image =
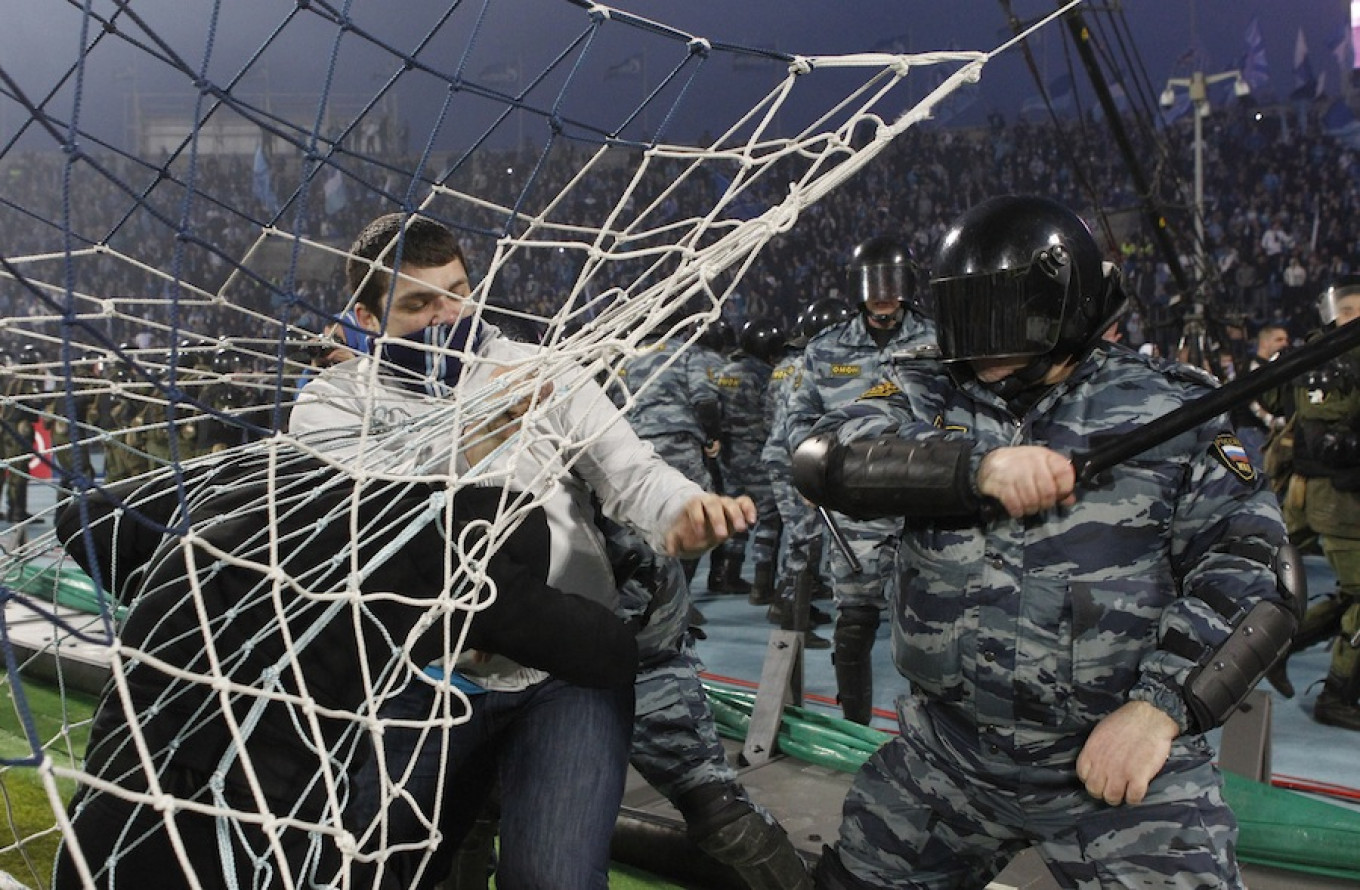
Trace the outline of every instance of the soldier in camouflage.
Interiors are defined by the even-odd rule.
[[[698,349],[685,349],[681,340],[658,337],[647,339],[644,352],[624,364],[618,371],[623,384],[634,396],[624,415],[638,436],[648,442],[665,462],[705,489],[712,491],[715,487],[705,459],[719,454],[722,419],[718,388]],[[685,560],[686,579],[692,581],[698,560]]]
[[[619,614],[641,629],[638,633],[639,669],[635,686],[635,712],[630,762],[641,776],[680,810],[694,845],[715,859],[734,868],[751,890],[797,890],[812,887],[801,859],[774,816],[752,802],[728,760],[699,673],[703,669],[688,628],[690,594],[679,560],[655,554],[634,532],[600,518],[620,588]]]
[[[892,614],[894,661],[912,689],[897,702],[900,734],[869,759],[846,798],[839,840],[818,862],[820,888],[981,888],[1017,854],[1033,845],[1063,887],[1243,887],[1234,854],[1236,828],[1205,734],[1227,718],[1288,644],[1298,614],[1276,557],[1287,544],[1277,502],[1222,416],[1151,449],[1079,489],[1070,454],[1088,451],[1097,437],[1125,434],[1213,388],[1212,378],[1182,366],[1159,363],[1099,338],[1125,302],[1116,277],[1081,218],[1049,199],[1008,196],[974,206],[947,231],[934,265],[932,287],[941,361],[925,360],[895,369],[893,385],[830,416],[795,455],[795,478],[804,494],[854,514],[905,516]]]
[[[164,405],[149,409],[145,415],[150,424],[143,435],[144,448],[151,466],[157,468],[189,460],[200,453],[198,446],[200,432],[198,412],[186,401],[180,400],[172,403],[167,400]],[[168,350],[151,358],[147,368],[166,389],[173,387],[182,391],[194,392],[200,381],[190,366],[190,354],[182,350],[175,354]]]
[[[261,403],[249,357],[230,343],[225,343],[212,353],[209,365],[211,382],[202,388],[202,397],[210,412],[196,421],[197,437],[194,446],[198,453],[215,453],[256,440],[269,424],[269,409]]]
[[[810,341],[805,350],[801,378],[791,394],[788,410],[789,448],[794,449],[826,412],[848,404],[881,379],[894,354],[909,353],[934,343],[933,325],[924,315],[918,267],[907,244],[881,236],[857,245],[850,261],[850,285],[859,300],[859,311],[849,322],[829,328]],[[838,696],[845,719],[868,725],[872,716],[873,688],[872,649],[886,603],[884,591],[891,564],[891,547],[896,525],[888,520],[862,521],[843,516],[834,516],[859,564],[858,571],[839,547],[824,539],[823,548],[837,612],[833,641],[833,656]]]
[[[1357,348],[1301,378],[1293,391],[1294,419],[1293,472],[1283,501],[1287,523],[1292,535],[1314,534],[1337,577],[1337,592],[1313,604],[1305,615],[1291,647],[1297,650],[1329,638],[1333,640],[1328,674],[1312,712],[1319,723],[1360,731],[1360,352]],[[1329,330],[1360,318],[1360,279],[1346,279],[1326,291],[1318,303],[1322,319]],[[1291,697],[1294,691],[1281,664],[1271,679],[1278,690]]]
[[[110,373],[111,393],[108,415],[108,426],[104,440],[104,474],[106,483],[112,484],[147,472],[152,468],[145,447],[147,417],[153,404],[149,397],[151,388],[127,360],[119,360]],[[119,347],[125,357],[134,350],[129,343]]]
[[[794,630],[797,617],[794,613],[799,587],[805,587],[802,602],[810,601],[810,589],[820,570],[822,525],[819,516],[793,486],[787,421],[789,398],[801,381],[804,350],[808,341],[826,328],[849,320],[853,313],[849,306],[837,298],[824,298],[809,305],[800,317],[797,327],[798,337],[790,341],[785,356],[774,368],[767,394],[771,430],[760,456],[768,468],[783,530],[777,564],[776,598],[768,613],[770,620],[786,630]],[[831,643],[813,631],[809,622],[804,628],[804,648],[827,649]]]
[[[755,576],[748,597],[751,604],[768,606],[774,601],[774,563],[781,532],[781,522],[768,468],[761,459],[761,452],[769,435],[768,392],[774,364],[784,349],[785,335],[778,325],[767,319],[752,319],[742,327],[738,350],[732,354],[716,377],[725,429],[720,454],[724,493],[731,495],[747,494],[757,506],[757,524],[752,534],[735,535],[709,558],[721,561],[724,580],[739,579],[749,537]]]
[[[6,503],[5,518],[9,523],[20,523],[29,520],[28,503],[29,466],[34,453],[34,402],[40,391],[34,372],[25,366],[34,359],[21,350],[19,365],[13,365],[6,354],[3,358],[3,376],[0,380],[0,394],[4,397],[0,405],[0,465],[4,468],[3,486]]]

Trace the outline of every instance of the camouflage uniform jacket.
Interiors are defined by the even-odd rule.
[[[864,314],[860,312],[847,322],[832,326],[821,332],[808,343],[804,351],[801,379],[797,381],[790,396],[788,410],[788,444],[792,452],[824,413],[852,402],[874,384],[884,379],[894,354],[908,352],[935,343],[934,324],[909,312],[891,340],[883,347],[878,346],[869,332]]]
[[[635,400],[627,410],[627,419],[637,434],[644,438],[657,438],[674,435],[691,435],[701,443],[709,441],[711,432],[702,428],[694,406],[706,401],[717,406],[720,399],[716,383],[696,347],[680,352],[683,345],[680,341],[662,340],[649,343],[640,355],[629,360],[619,371],[628,390],[634,394]]]
[[[740,443],[739,447],[744,451],[754,453],[757,457],[769,434],[769,422],[767,395],[773,370],[767,362],[739,351],[722,368],[715,380],[720,393],[725,437],[728,443]]]
[[[791,475],[788,426],[788,405],[792,392],[801,382],[803,356],[802,349],[792,352],[777,364],[772,372],[766,394],[769,433],[761,455],[763,461],[771,467],[772,473],[780,471],[774,468],[783,468],[782,474]]]
[[[912,522],[906,525],[897,560],[899,589],[892,606],[894,662],[916,693],[949,707],[978,727],[983,745],[1002,748],[1019,762],[1053,763],[1073,757],[1095,723],[1131,699],[1148,700],[1190,729],[1182,689],[1194,662],[1171,651],[1184,642],[1209,654],[1229,636],[1233,621],[1261,599],[1281,599],[1268,557],[1285,537],[1277,502],[1222,418],[1166,442],[1110,471],[1108,481],[1078,490],[1076,504],[1015,521],[1005,516],[964,527]],[[842,441],[894,432],[903,438],[959,437],[972,442],[972,471],[986,453],[1006,445],[1043,445],[1065,454],[1085,453],[1104,436],[1127,434],[1214,386],[1212,379],[1179,365],[1163,365],[1121,348],[1099,349],[1018,420],[1001,399],[974,381],[956,383],[937,363],[924,361],[899,368],[894,384],[828,418],[820,429],[838,429]]]

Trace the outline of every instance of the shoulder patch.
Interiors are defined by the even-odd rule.
[[[1213,457],[1245,482],[1253,482],[1257,477],[1257,470],[1252,464],[1245,448],[1234,433],[1222,433],[1215,437],[1210,450]]]
[[[883,381],[868,389],[857,398],[857,401],[861,400],[880,399],[887,398],[900,393],[900,389],[893,383],[889,381]]]

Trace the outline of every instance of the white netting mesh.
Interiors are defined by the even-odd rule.
[[[996,51],[797,57],[709,41],[605,6],[571,0],[430,4],[260,2],[150,6],[117,2],[50,4],[51,25],[17,34],[50,63],[34,68],[14,49],[0,59],[0,297],[10,522],[3,541],[4,640],[14,733],[26,750],[4,750],[6,787],[36,775],[47,821],[13,813],[5,863],[31,886],[46,886],[51,843],[69,826],[63,808],[77,786],[153,808],[173,835],[176,810],[218,816],[223,847],[234,849],[240,886],[301,886],[312,863],[291,874],[276,843],[287,832],[309,832],[313,849],[382,851],[380,823],[359,841],[339,828],[353,752],[375,725],[374,703],[421,672],[412,643],[432,627],[446,653],[463,647],[462,614],[483,608],[496,591],[485,575],[487,550],[516,528],[539,494],[504,502],[486,536],[441,546],[442,582],[420,596],[364,589],[403,544],[422,534],[445,535],[452,493],[482,480],[480,472],[453,477],[448,460],[512,401],[530,396],[529,428],[573,395],[572,379],[611,376],[658,329],[692,339],[733,301],[760,250],[956,90],[976,81]],[[303,349],[347,303],[341,270],[351,237],[368,219],[393,210],[435,219],[459,233],[477,277],[471,302],[486,319],[547,346],[494,385],[476,384],[398,424],[367,410],[336,440],[295,442],[283,423],[309,373]],[[138,595],[187,623],[141,650],[117,641],[128,614],[103,592],[141,566],[113,563],[89,580],[63,554],[51,529],[57,508],[144,473],[168,477],[166,511],[131,501],[117,520],[168,537]],[[110,767],[93,776],[79,758],[87,725],[71,706],[77,669],[84,657],[112,670],[108,705],[132,727]],[[544,492],[600,432],[570,427],[553,438],[518,436],[501,448],[526,492]],[[157,765],[214,732],[228,745],[208,767],[237,784],[192,796],[162,785]],[[313,668],[340,650],[355,657],[357,697],[317,690]],[[285,805],[266,792],[280,749],[304,760],[298,798]],[[457,693],[427,722],[433,732],[456,721],[466,704]],[[223,449],[239,454],[227,481],[204,485]],[[284,741],[259,729],[274,708],[287,715]],[[252,824],[265,840],[249,854],[230,840]],[[166,678],[153,695],[128,682],[141,670]],[[74,856],[85,878],[105,866]],[[170,731],[154,718],[166,711],[178,715]],[[532,19],[535,39],[512,39]]]

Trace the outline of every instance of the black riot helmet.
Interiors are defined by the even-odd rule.
[[[787,339],[781,327],[771,319],[757,318],[746,321],[742,328],[739,341],[740,349],[747,354],[771,364],[775,362],[787,343]]]
[[[853,317],[854,311],[842,299],[827,297],[818,300],[809,305],[800,317],[799,328],[802,337],[808,340],[827,328],[846,321]]]
[[[1121,312],[1126,301],[1115,271],[1106,274],[1094,236],[1081,218],[1065,206],[1044,197],[1010,195],[989,199],[964,212],[945,233],[933,263],[931,285],[940,354],[945,361],[1049,355],[1059,358],[1083,356]]]
[[[894,300],[919,313],[925,313],[924,295],[918,285],[919,267],[908,245],[891,237],[880,236],[864,241],[854,248],[849,265],[849,288],[856,301],[862,305],[872,300]],[[884,317],[878,320],[887,322],[892,319]]]
[[[1317,300],[1317,310],[1323,325],[1328,326],[1334,326],[1339,314],[1339,304],[1342,299],[1360,294],[1360,275],[1345,275],[1340,278],[1332,285],[1327,288]]]
[[[247,363],[246,356],[231,344],[227,343],[218,347],[213,353],[210,360],[210,368],[216,375],[227,375],[247,371]]]
[[[701,324],[699,336],[697,342],[702,346],[716,353],[725,354],[733,350],[737,344],[737,339],[732,327],[723,317],[720,316],[705,324]]]

